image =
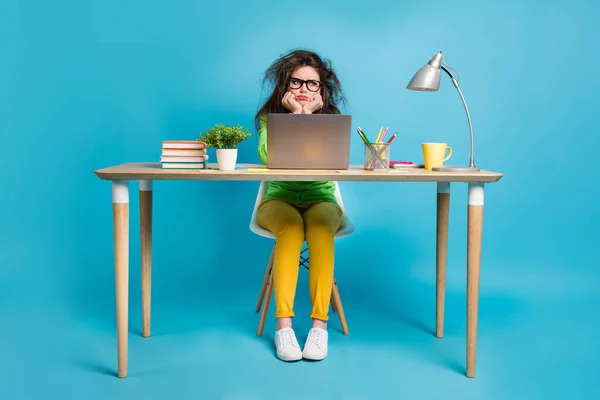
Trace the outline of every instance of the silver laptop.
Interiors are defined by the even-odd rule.
[[[349,168],[350,139],[351,131],[351,115],[337,114],[267,114],[267,169],[318,169],[325,170]]]

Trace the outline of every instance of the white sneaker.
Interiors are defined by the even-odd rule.
[[[327,330],[319,328],[311,328],[308,334],[304,349],[302,354],[305,359],[314,360],[321,360],[326,358],[328,351],[328,334]]]
[[[296,361],[302,359],[302,352],[298,343],[296,337],[295,333],[293,329],[288,327],[276,331],[275,336],[275,342],[277,353],[278,358],[284,361]]]

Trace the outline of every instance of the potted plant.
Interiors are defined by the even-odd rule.
[[[237,145],[251,136],[247,129],[243,129],[241,125],[229,126],[225,124],[216,124],[215,126],[208,129],[200,134],[200,141],[205,142],[207,147],[216,148],[216,154],[218,166],[220,170],[234,170],[237,159]]]

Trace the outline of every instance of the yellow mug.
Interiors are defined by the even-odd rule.
[[[452,148],[445,143],[422,143],[422,149],[424,160],[424,165],[425,169],[431,171],[433,167],[443,166],[444,162],[451,158],[452,152]],[[445,155],[447,150],[449,155],[445,156]]]

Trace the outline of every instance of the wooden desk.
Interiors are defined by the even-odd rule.
[[[112,181],[116,299],[118,370],[118,376],[124,378],[127,374],[129,261],[129,181],[139,180],[141,240],[142,284],[142,307],[143,337],[150,337],[150,317],[152,242],[152,182],[157,180],[258,181],[264,180],[291,181],[319,181],[323,180],[340,181],[419,182],[437,182],[436,297],[436,337],[443,338],[444,305],[450,186],[451,182],[468,182],[468,213],[467,268],[467,329],[466,376],[475,377],[476,346],[482,226],[484,195],[484,184],[496,182],[503,176],[499,173],[484,171],[472,173],[437,172],[408,168],[386,172],[364,171],[359,164],[343,171],[303,170],[266,170],[257,172],[245,170],[224,171],[216,170],[216,164],[208,164],[209,170],[184,170],[162,169],[160,163],[127,163],[94,171],[100,179]],[[238,167],[256,169],[264,166],[253,164],[238,164]]]

